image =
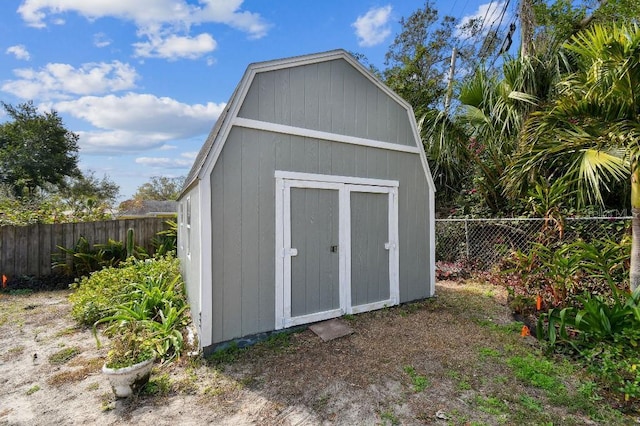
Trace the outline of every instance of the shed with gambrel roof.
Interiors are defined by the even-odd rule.
[[[434,187],[411,107],[343,49],[327,52],[252,64],[248,68],[197,157],[179,199],[179,225],[178,250],[188,295],[201,346],[207,350],[234,339],[433,296],[435,288]]]

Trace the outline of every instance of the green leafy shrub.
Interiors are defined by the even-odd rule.
[[[158,232],[151,242],[155,250],[155,256],[164,256],[168,254],[176,255],[177,243],[177,236],[178,226],[176,220],[168,220],[164,223],[169,227],[166,230]]]
[[[122,263],[120,268],[110,267],[94,272],[89,277],[84,277],[72,286],[76,291],[69,297],[72,304],[72,317],[81,324],[90,326],[101,319],[115,314],[117,307],[129,301],[138,294],[139,284],[160,279],[172,282],[180,277],[178,260],[170,256],[144,261],[130,260]],[[177,280],[173,285],[172,291],[176,292]]]
[[[625,401],[640,398],[640,329],[640,288],[629,295],[613,288],[613,300],[599,295],[593,296],[587,293],[577,299],[582,307],[556,308],[541,316],[538,322],[537,333],[539,338],[548,340],[551,349],[568,347],[575,351],[591,372],[595,373],[604,384],[614,391],[624,395]]]
[[[117,267],[120,263],[125,261],[130,255],[127,248],[122,242],[108,239],[107,243],[91,245],[85,237],[81,235],[74,247],[70,248],[58,246],[58,251],[51,256],[53,260],[52,265],[53,269],[61,272],[65,275],[75,277],[79,277],[88,276],[91,272],[98,271],[104,268],[111,267]],[[144,259],[149,257],[143,247],[136,247],[132,251],[132,255],[137,259]],[[127,234],[127,245],[133,245],[133,231],[131,228]]]

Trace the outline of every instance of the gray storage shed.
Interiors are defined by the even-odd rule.
[[[433,296],[435,287],[434,187],[411,107],[343,49],[328,52],[259,63],[250,65],[197,157],[179,200],[178,252],[201,347],[206,351],[229,340]]]

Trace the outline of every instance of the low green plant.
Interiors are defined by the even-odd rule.
[[[413,366],[404,366],[403,370],[411,379],[412,384],[414,392],[418,393],[421,392],[430,386],[430,382],[426,376],[420,375],[418,374]]]
[[[521,395],[519,399],[520,404],[524,407],[529,411],[542,412],[543,408],[542,409],[542,404],[535,399],[527,395]]]
[[[156,376],[148,381],[145,385],[142,390],[142,394],[146,395],[155,396],[162,396],[166,395],[171,391],[172,383],[169,374],[165,373],[160,375]]]
[[[475,400],[479,410],[489,414],[496,415],[502,415],[508,413],[509,409],[506,403],[502,400],[494,396],[485,397],[477,396]]]
[[[127,367],[155,357],[155,353],[151,337],[151,333],[141,324],[137,322],[130,322],[125,325],[121,326],[118,333],[112,336],[106,362],[106,367],[115,369]]]
[[[396,415],[390,410],[386,410],[379,413],[380,418],[383,422],[384,425],[389,424],[393,426],[400,425],[400,421]]]
[[[27,390],[26,395],[29,396],[35,393],[41,389],[39,385],[35,385],[33,386]]]
[[[559,378],[559,373],[558,368],[550,361],[546,359],[538,357],[532,354],[528,354],[525,356],[515,356],[508,359],[507,363],[513,370],[517,378],[528,384],[545,390],[549,392],[560,392],[566,389],[564,385]]]
[[[604,341],[611,342],[624,331],[640,326],[640,289],[627,296],[619,292],[614,286],[612,302],[599,295],[593,296],[588,292],[576,298],[582,307],[553,308],[540,316],[537,325],[537,334],[539,339],[547,339],[551,347],[555,346],[559,341],[570,345],[578,352],[585,348]]]
[[[240,354],[244,349],[240,348],[236,342],[232,341],[224,348],[217,350],[207,357],[207,360],[214,365],[228,364],[235,362],[238,358]]]

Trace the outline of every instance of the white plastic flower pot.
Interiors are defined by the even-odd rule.
[[[154,359],[152,358],[127,367],[119,368],[109,368],[104,365],[102,371],[108,378],[114,393],[117,398],[125,398],[130,396],[135,392],[142,388],[149,380]]]

